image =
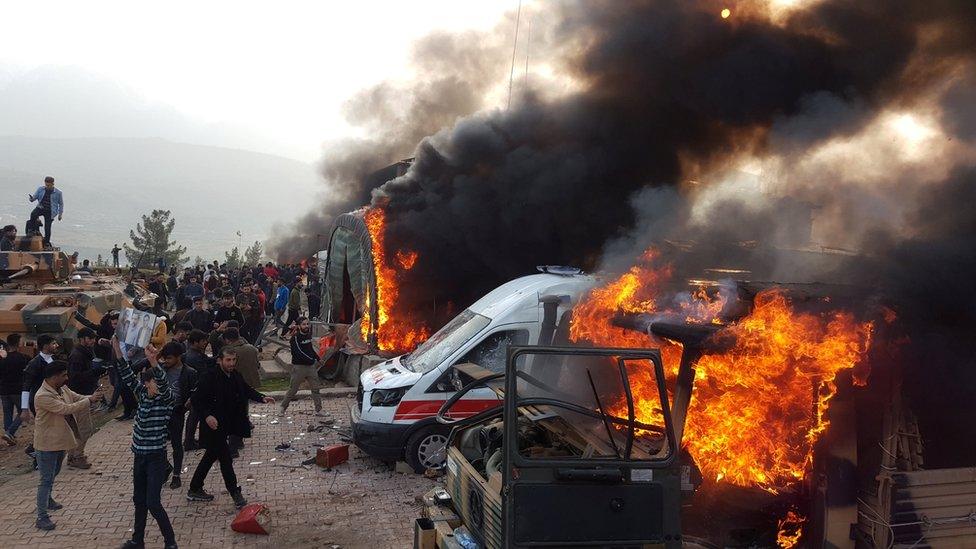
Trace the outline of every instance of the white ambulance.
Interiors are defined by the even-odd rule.
[[[511,345],[546,345],[565,340],[568,333],[569,312],[586,291],[594,286],[596,281],[573,267],[539,267],[541,273],[516,279],[496,288],[462,312],[412,352],[386,361],[362,372],[355,404],[350,408],[353,439],[356,445],[369,455],[386,460],[405,460],[418,472],[444,465],[448,429],[436,422],[435,415],[445,401],[470,380],[453,366],[465,363],[473,363],[495,372],[504,372],[507,348]],[[502,404],[494,392],[486,388],[476,388],[465,395],[452,409],[452,417],[463,418]]]

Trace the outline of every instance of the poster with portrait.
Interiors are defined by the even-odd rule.
[[[116,332],[117,337],[120,343],[126,347],[145,348],[149,343],[155,328],[160,319],[155,315],[151,313],[143,311],[139,311],[132,308],[126,308],[121,311],[119,317],[119,321]]]

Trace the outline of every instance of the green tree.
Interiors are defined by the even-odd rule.
[[[142,223],[138,223],[135,230],[130,230],[130,239],[133,245],[124,242],[123,247],[129,263],[141,267],[153,266],[161,256],[168,266],[180,266],[188,261],[184,255],[186,248],[171,241],[171,234],[175,225],[175,219],[171,218],[171,212],[167,210],[154,210],[148,215],[141,215]]]
[[[202,257],[198,255],[197,257],[196,255],[193,261],[193,265],[196,267],[203,266],[205,262],[205,261]]]
[[[235,269],[240,267],[242,263],[242,257],[239,248],[235,246],[230,252],[224,252],[225,258],[225,263],[229,269]]]
[[[244,253],[244,261],[246,265],[251,266],[258,264],[261,260],[263,255],[263,251],[261,243],[259,241],[255,241],[251,246],[247,247]]]

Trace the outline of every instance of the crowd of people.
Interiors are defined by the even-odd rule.
[[[259,358],[264,337],[278,333],[289,342],[293,359],[292,386],[282,404],[284,411],[303,381],[312,386],[316,413],[321,411],[318,370],[323,364],[312,342],[308,318],[319,316],[318,281],[300,265],[263,265],[234,269],[215,263],[158,273],[145,279],[147,292],[133,302],[135,308],[155,314],[159,319],[145,348],[127,346],[117,335],[121,311],[109,311],[96,323],[75,314],[79,329],[70,353],[64,356],[58,339],[45,333],[36,337],[36,356],[25,353],[21,334],[10,334],[0,346],[0,399],[3,409],[3,440],[9,445],[17,445],[16,432],[25,422],[34,421],[34,437],[26,450],[34,457],[39,476],[35,527],[44,530],[55,529],[50,513],[63,507],[53,498],[55,482],[63,464],[76,469],[91,469],[85,446],[93,432],[92,411],[111,412],[122,402],[123,410],[117,421],[132,421],[134,527],[132,537],[122,547],[142,548],[147,518],[150,513],[158,524],[168,549],[177,547],[173,525],[161,503],[160,492],[168,480],[171,489],[180,489],[185,451],[204,449],[185,494],[190,501],[211,501],[215,497],[204,489],[204,482],[214,463],[218,463],[225,486],[238,509],[247,504],[232,465],[253,429],[248,416],[248,402],[274,403],[274,399],[260,392]],[[107,375],[112,391],[103,389],[103,377]]]

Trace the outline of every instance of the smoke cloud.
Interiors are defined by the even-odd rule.
[[[415,306],[446,297],[462,307],[501,282],[529,272],[538,264],[573,264],[589,269],[621,270],[651,243],[671,239],[695,242],[715,267],[743,260],[741,241],[759,241],[758,267],[764,276],[864,284],[891,298],[912,341],[903,356],[950,366],[932,369],[933,381],[917,388],[919,402],[973,401],[973,376],[976,346],[965,332],[974,325],[976,304],[968,285],[976,276],[972,252],[976,105],[976,4],[970,1],[848,0],[807,1],[785,9],[770,1],[738,2],[728,20],[718,16],[724,5],[710,1],[662,1],[564,0],[538,9],[540,50],[564,89],[558,94],[525,88],[510,109],[486,108],[491,91],[508,76],[511,20],[486,36],[437,34],[417,47],[415,61],[424,78],[406,87],[384,83],[350,100],[347,114],[369,136],[331,150],[323,164],[330,197],[272,245],[282,259],[310,252],[315,233],[325,233],[334,215],[371,203],[386,209],[386,257],[404,249],[418,251],[420,260],[400,281]],[[794,246],[828,245],[862,252],[860,261],[829,265],[789,265],[768,246],[779,243]],[[361,183],[367,173],[412,153],[416,159],[406,174],[375,189]]]

